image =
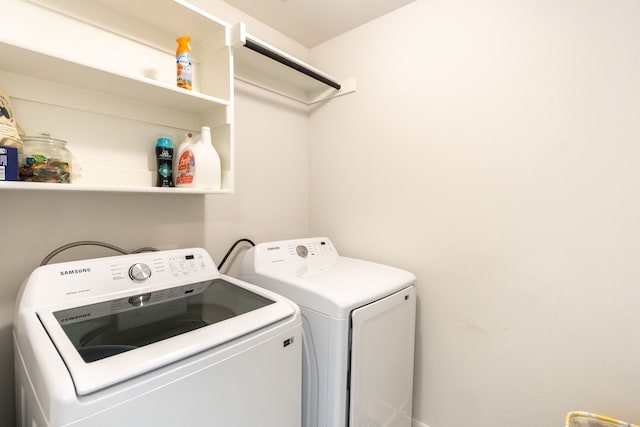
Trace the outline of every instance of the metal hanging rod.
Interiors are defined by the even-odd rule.
[[[341,90],[341,85],[338,83],[318,73],[313,70],[298,63],[261,44],[254,41],[247,37],[244,46],[254,51],[272,59],[280,63],[306,75],[338,90]]]
[[[277,48],[247,33],[245,22],[240,22],[230,28],[230,43],[232,48],[237,49],[244,47],[269,59],[289,68],[329,87],[339,91],[341,90],[342,86],[335,78],[323,72]],[[246,55],[239,55],[246,58]]]

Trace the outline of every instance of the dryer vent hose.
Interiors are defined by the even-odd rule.
[[[251,246],[255,246],[255,243],[249,239],[245,238],[242,238],[233,243],[233,244],[229,249],[221,261],[218,266],[218,271],[220,271],[222,267],[227,260],[230,255],[239,243],[245,242],[249,243]]]

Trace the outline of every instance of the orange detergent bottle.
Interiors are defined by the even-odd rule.
[[[192,90],[192,61],[189,43],[191,38],[188,36],[182,36],[176,39],[178,45],[176,53],[177,73],[177,86],[185,89]]]

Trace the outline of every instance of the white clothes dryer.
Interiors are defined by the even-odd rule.
[[[303,427],[359,427],[380,426],[407,427],[411,425],[415,322],[416,311],[415,276],[409,272],[384,265],[340,256],[328,238],[311,238],[258,244],[246,252],[239,273],[240,278],[288,297],[300,306],[303,320]]]
[[[221,275],[205,249],[194,248],[136,254],[46,265],[36,269],[24,283],[18,296],[14,326],[17,425],[21,427],[111,427],[115,426],[194,427],[206,426],[245,427],[249,426],[298,427],[301,421],[301,321],[298,307],[286,298],[236,279]]]

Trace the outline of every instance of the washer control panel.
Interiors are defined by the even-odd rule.
[[[183,284],[203,282],[219,275],[217,268],[207,252],[201,248],[172,250],[140,253],[46,265],[38,268],[32,274],[34,282],[37,278],[38,286],[29,287],[33,293],[32,297],[42,306],[80,299],[85,299],[97,296],[114,294],[125,291],[140,290],[140,295],[152,290]],[[144,298],[128,301],[132,305],[144,304]]]

